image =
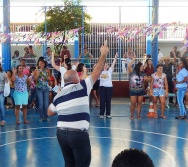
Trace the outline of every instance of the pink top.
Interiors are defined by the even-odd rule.
[[[23,70],[23,74],[25,75],[29,75],[30,71],[30,67],[28,66],[26,66]]]
[[[165,80],[166,74],[162,73],[162,76],[160,77],[156,75],[158,74],[155,73],[151,75],[153,79],[153,88],[159,88],[164,89],[165,82],[164,78]]]

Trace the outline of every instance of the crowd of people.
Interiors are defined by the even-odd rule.
[[[34,56],[32,48],[23,48],[28,53],[21,58],[18,51],[14,51],[14,56],[13,69],[4,72],[0,63],[0,82],[1,126],[5,126],[5,113],[4,102],[5,98],[3,93],[5,81],[10,83],[10,97],[15,110],[16,124],[20,125],[19,114],[21,110],[23,112],[24,124],[29,124],[27,117],[27,112],[28,108],[35,107],[39,113],[39,122],[50,121],[48,117],[58,114],[57,133],[57,137],[67,166],[78,164],[84,164],[84,166],[89,166],[91,159],[91,148],[89,138],[87,131],[89,127],[90,117],[89,109],[90,97],[90,91],[94,98],[96,103],[95,107],[100,107],[99,118],[104,119],[104,118],[111,119],[111,101],[113,89],[112,78],[112,74],[118,57],[118,53],[115,54],[112,64],[110,66],[106,61],[106,57],[109,51],[106,41],[100,50],[101,54],[99,58],[98,63],[93,66],[93,71],[89,76],[87,72],[87,67],[91,67],[90,61],[85,61],[86,64],[77,62],[71,62],[70,53],[67,49],[67,47],[63,47],[61,55],[62,57],[60,64],[56,64],[55,57],[49,46],[46,50],[46,54],[38,59],[36,66],[28,67],[25,58],[30,55]],[[144,95],[148,94],[149,100],[153,102],[154,106],[155,118],[161,118],[166,119],[165,112],[166,99],[169,93],[175,93],[177,96],[175,104],[172,98],[169,98],[169,102],[179,107],[180,113],[175,119],[186,119],[186,112],[185,108],[188,104],[188,95],[187,91],[188,75],[188,65],[186,57],[181,55],[175,46],[174,50],[170,52],[169,57],[161,57],[157,66],[153,66],[151,58],[148,58],[143,65],[141,62],[135,63],[136,55],[130,47],[124,57],[128,59],[127,64],[127,70],[129,74],[129,87],[131,103],[130,108],[130,120],[134,119],[134,114],[136,108],[137,110],[137,119],[141,120],[141,113],[142,103],[144,99]],[[92,57],[87,48],[84,48],[84,57],[88,60]],[[158,101],[160,102],[161,110],[160,116],[158,116],[157,105]],[[67,147],[67,141],[71,138],[74,142]],[[56,78],[52,70],[56,70],[60,73]],[[114,161],[114,167],[117,161],[120,155]],[[75,156],[71,153],[76,150]],[[76,139],[73,134],[76,134]],[[149,160],[152,166],[152,161]]]
[[[25,52],[22,58],[19,53],[16,49],[12,58],[12,70],[8,70],[5,74],[1,66],[1,77],[0,77],[2,93],[4,82],[8,81],[10,85],[10,94],[9,96],[12,102],[9,107],[15,107],[16,123],[20,125],[19,116],[19,112],[22,111],[24,116],[24,123],[28,125],[27,116],[27,109],[34,108],[39,112],[39,121],[49,121],[47,113],[47,107],[53,100],[58,91],[59,91],[65,86],[63,77],[67,70],[76,70],[81,81],[88,77],[87,67],[91,67],[90,59],[94,56],[88,52],[88,48],[86,44],[84,47],[84,62],[79,64],[79,61],[72,63],[70,58],[71,56],[70,52],[66,46],[62,47],[60,64],[58,64],[54,55],[50,47],[46,47],[46,52],[44,56],[39,58],[35,66],[28,66],[33,59],[26,59],[36,57],[31,46],[23,48]],[[131,47],[129,47],[127,52],[122,56],[127,60],[125,65],[129,74],[129,87],[131,103],[130,110],[130,119],[134,119],[134,112],[137,107],[137,119],[141,119],[140,115],[142,106],[146,100],[145,95],[149,95],[149,102],[153,102],[155,115],[154,118],[158,118],[157,106],[157,102],[160,101],[161,111],[160,117],[166,120],[165,111],[166,100],[169,93],[175,93],[177,96],[174,103],[173,97],[169,97],[169,102],[180,108],[180,114],[175,119],[185,119],[186,115],[185,107],[188,108],[188,93],[186,88],[187,86],[187,63],[186,55],[188,51],[188,47],[181,58],[181,52],[177,50],[177,45],[173,49],[170,53],[168,58],[163,56],[159,49],[159,57],[160,57],[158,65],[154,67],[152,63],[151,55],[148,55],[146,61],[142,64],[141,62],[135,63],[136,58],[136,54],[133,52]],[[116,61],[119,57],[117,52],[111,66],[106,62],[102,71],[92,89],[91,94],[94,98],[96,107],[100,107],[100,111],[99,116],[101,119],[106,118],[111,119],[111,99],[113,90],[112,75]],[[5,117],[3,105],[1,105],[1,126],[5,125]],[[82,58],[80,53],[77,60]],[[54,72],[59,74],[54,77]],[[3,96],[1,102],[4,103],[4,99]],[[5,98],[5,104],[7,104],[7,98]],[[156,72],[153,71],[156,67]]]
[[[140,61],[132,68],[136,58],[135,53],[131,60],[128,64],[129,80],[129,86],[131,102],[131,108],[130,106],[131,114],[130,119],[134,119],[134,112],[136,107],[138,112],[137,118],[141,120],[140,114],[142,103],[143,101],[145,104],[145,95],[149,96],[149,102],[153,102],[155,115],[154,118],[158,118],[157,106],[157,102],[160,101],[161,111],[160,118],[166,119],[165,113],[166,99],[169,99],[169,103],[173,104],[180,110],[180,114],[174,118],[177,119],[186,119],[186,112],[185,107],[188,108],[187,102],[188,96],[187,90],[188,78],[188,58],[185,56],[187,52],[188,48],[187,48],[182,57],[180,51],[177,50],[177,46],[174,46],[173,50],[170,52],[169,56],[164,57],[160,55],[160,58],[157,66],[153,67],[152,60],[149,55],[145,63],[143,65]],[[168,98],[169,92],[172,96]],[[176,100],[174,103],[174,96],[176,96]],[[156,72],[153,71],[156,67]]]

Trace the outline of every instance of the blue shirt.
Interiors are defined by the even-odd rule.
[[[180,70],[176,76],[178,82],[179,82],[183,81],[185,77],[188,77],[188,71],[184,68]],[[176,88],[182,88],[187,87],[187,85],[185,81],[184,83],[176,84]]]

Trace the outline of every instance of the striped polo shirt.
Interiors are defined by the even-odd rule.
[[[58,116],[58,118],[57,127],[64,128],[71,128],[84,130],[89,128],[90,119],[89,104],[89,95],[93,86],[93,81],[91,77],[91,75],[84,80],[77,84],[71,83],[67,84],[66,83],[64,88],[55,96],[53,101],[50,105],[50,110],[53,112],[57,112]]]

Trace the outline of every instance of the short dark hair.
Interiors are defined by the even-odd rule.
[[[11,77],[13,73],[12,70],[8,70],[6,71],[11,73]]]
[[[32,49],[33,48],[32,45],[29,45],[29,48]]]
[[[34,70],[35,72],[36,67],[32,66],[31,68],[30,66],[30,72],[31,74]]]
[[[23,66],[22,67],[24,66],[22,65],[18,65],[16,68],[18,73],[18,71],[19,67]]]
[[[63,48],[64,49],[68,49],[68,47],[64,45]]]
[[[25,61],[26,63],[26,60],[22,58],[20,61],[21,63],[21,61]]]
[[[159,67],[163,67],[163,65],[162,64],[158,64],[156,67],[157,70]]]
[[[47,63],[44,59],[40,59],[40,57],[37,62],[37,66],[39,66],[39,62],[43,62],[45,64],[44,68],[46,68],[47,64]]]
[[[47,47],[46,50],[51,49],[51,47]]]
[[[180,60],[183,64],[185,69],[188,70],[188,66],[187,61],[185,57],[181,57]]]
[[[16,50],[14,51],[14,55],[19,56],[19,52],[20,51]]]
[[[151,58],[152,57],[151,54],[147,54],[147,58]]]
[[[136,149],[130,148],[131,149],[126,149],[117,155],[113,161],[112,166],[113,167],[154,167],[154,165],[151,159],[144,151]]]

